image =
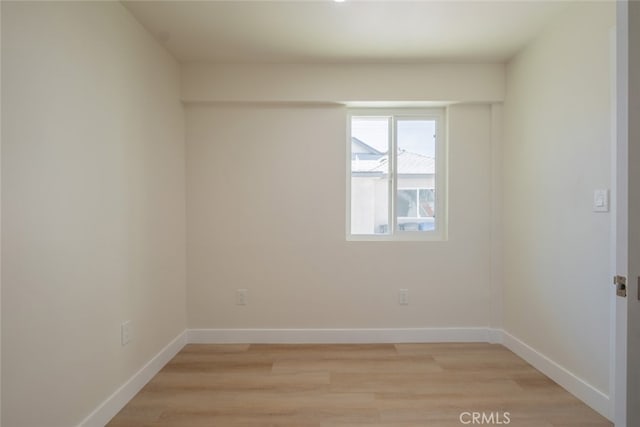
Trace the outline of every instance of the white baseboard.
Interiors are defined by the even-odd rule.
[[[210,344],[215,343],[253,343],[257,344],[290,343],[414,343],[441,342],[490,342],[490,329],[481,328],[416,328],[394,329],[192,329],[188,331],[188,343]]]
[[[103,427],[154,377],[184,346],[187,342],[187,332],[183,331],[148,362],[126,382],[120,387],[80,423],[78,427]]]
[[[534,349],[517,338],[502,330],[503,339],[502,340],[503,345],[560,385],[579,399],[609,420],[613,422],[612,406],[610,397],[594,387],[554,361]]]
[[[491,344],[503,344],[504,335],[504,331],[501,329],[489,328],[487,329],[488,333],[488,342]]]

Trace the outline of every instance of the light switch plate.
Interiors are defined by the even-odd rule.
[[[609,212],[609,190],[605,189],[595,189],[593,195],[593,212]]]

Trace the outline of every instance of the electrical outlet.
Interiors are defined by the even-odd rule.
[[[245,305],[247,304],[248,290],[246,289],[237,289],[236,292],[236,305]]]
[[[408,289],[400,289],[399,292],[399,304],[402,305],[408,305],[409,303],[409,298]]]
[[[121,342],[122,346],[126,345],[131,341],[132,337],[132,332],[131,321],[126,321],[121,324]]]

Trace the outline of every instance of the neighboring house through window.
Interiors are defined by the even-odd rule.
[[[372,109],[368,110],[351,111],[349,117],[349,164],[348,237],[352,240],[392,240],[415,239],[436,240],[445,238],[446,215],[444,198],[446,181],[444,139],[442,124],[443,111],[439,110],[418,111],[409,109],[386,111]]]

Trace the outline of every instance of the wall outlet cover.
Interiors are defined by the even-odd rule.
[[[132,337],[132,330],[131,321],[126,321],[121,324],[121,342],[122,346],[126,345],[131,341]]]

